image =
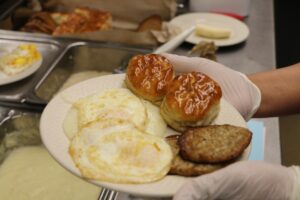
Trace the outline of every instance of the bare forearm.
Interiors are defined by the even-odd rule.
[[[288,114],[300,113],[300,63],[281,69],[265,72],[254,74],[248,76],[251,81],[258,86],[260,90],[262,95],[262,99],[261,104],[257,112],[254,117],[267,117],[283,115]]]

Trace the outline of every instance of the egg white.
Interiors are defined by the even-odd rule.
[[[63,129],[65,134],[70,141],[76,134],[77,134],[79,130],[78,123],[78,114],[77,110],[73,107],[71,107],[68,111],[63,122]]]
[[[68,139],[72,139],[76,135],[80,129],[80,124],[79,120],[82,120],[81,127],[96,120],[103,122],[109,120],[111,124],[113,121],[125,123],[126,122],[135,125],[139,129],[147,134],[156,135],[156,136],[165,137],[167,130],[167,126],[165,122],[161,116],[159,108],[148,101],[142,100],[137,101],[135,98],[126,100],[127,106],[120,103],[118,99],[116,100],[114,99],[110,100],[105,97],[98,102],[96,102],[100,94],[97,94],[80,100],[80,102],[76,102],[77,106],[78,107],[72,106],[67,113],[63,122],[63,129]],[[102,107],[96,107],[104,101],[108,101],[104,104],[110,104],[111,101],[117,101],[113,103],[116,107],[109,106],[109,115],[104,115],[105,111],[101,111]],[[120,101],[128,96],[126,95],[133,95],[133,94],[125,92],[126,89],[119,89],[112,92],[119,93],[118,97],[125,93],[124,98],[120,98]],[[131,109],[135,111],[131,113],[125,114],[129,109]],[[107,92],[101,95],[106,95],[106,94],[110,97],[111,92]],[[118,113],[122,113],[128,117],[124,117]],[[79,112],[78,103],[80,108],[81,112]],[[134,101],[129,104],[127,104],[131,101]],[[141,105],[139,101],[143,102]],[[142,105],[145,108],[141,108]],[[83,116],[79,117],[81,116],[83,112]]]
[[[63,123],[63,128],[66,135],[70,140],[69,153],[77,167],[85,178],[120,183],[145,183],[158,180],[165,176],[169,170],[173,156],[170,148],[163,138],[165,136],[167,127],[166,124],[160,115],[159,108],[146,101],[140,99],[131,93],[128,89],[120,88],[109,90],[83,98],[75,102],[68,112]]]
[[[35,44],[23,44],[18,46],[14,49],[14,50],[6,54],[0,58],[0,68],[5,74],[10,75],[14,75],[21,72],[30,67],[36,62],[41,59],[41,55],[38,50]]]
[[[143,102],[145,106],[147,115],[147,119],[145,127],[145,132],[148,134],[155,135],[161,137],[165,137],[167,132],[167,125],[164,120],[160,114],[160,108],[154,105],[150,102],[145,100],[143,100]]]
[[[123,125],[99,129],[103,124],[96,122],[84,128],[73,139],[70,145],[69,152],[80,172],[86,178],[119,183],[145,183],[158,180],[165,176],[169,170],[173,156],[169,145],[161,137],[145,134],[137,129],[129,126]]]
[[[122,88],[112,89],[101,93],[88,96],[79,100],[73,104],[78,113],[78,123],[80,129],[88,124],[97,120],[104,120],[113,119],[118,120],[129,121],[135,125],[138,129],[143,129],[145,125],[147,117],[146,114],[146,110],[143,104],[140,99],[131,93],[128,89]]]

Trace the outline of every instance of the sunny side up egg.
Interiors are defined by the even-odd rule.
[[[68,112],[64,120],[63,125],[64,132],[69,139],[73,138],[78,132],[80,128],[96,120],[101,121],[106,121],[109,119],[112,121],[127,122],[131,123],[139,129],[149,134],[164,137],[166,136],[167,126],[160,114],[160,111],[158,107],[147,101],[139,99],[127,89],[121,88],[107,91],[107,92],[96,94],[83,98],[76,102],[74,104]]]
[[[146,121],[146,110],[142,102],[139,98],[135,96],[127,89],[123,88],[115,89],[108,90],[99,94],[95,94],[81,99],[77,101],[73,104],[74,108],[78,111],[78,123],[80,128],[81,128],[96,120],[102,120],[113,119],[118,120],[127,121],[131,123],[138,128],[142,129],[145,125]]]
[[[30,67],[36,62],[41,59],[41,55],[36,46],[37,45],[31,44],[23,44],[18,46],[14,49],[14,50],[9,53],[5,54],[4,56],[0,58],[0,67],[2,71],[8,75],[14,75],[21,72]]]
[[[159,113],[159,109],[150,103],[140,99],[133,94],[128,89],[122,88],[109,90],[80,99],[76,101],[68,112],[63,123],[63,128],[66,135],[70,140],[69,152],[78,169],[85,178],[121,183],[144,183],[157,180],[165,176],[170,168],[171,161],[173,156],[169,146],[163,139],[166,133],[166,124]]]
[[[145,134],[136,129],[127,127],[127,128],[122,127],[118,130],[109,128],[100,132],[95,126],[98,126],[97,123],[89,127],[84,128],[81,133],[75,136],[70,145],[69,152],[73,160],[83,176],[90,179],[119,183],[145,183],[159,180],[167,174],[169,170],[173,156],[169,145],[160,137]]]

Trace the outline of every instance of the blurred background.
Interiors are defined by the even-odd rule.
[[[299,62],[300,58],[300,30],[299,21],[300,17],[299,6],[299,2],[294,0],[288,1],[274,0],[275,22],[276,49],[276,57],[277,67],[279,68],[293,64]],[[290,116],[280,117],[280,126],[282,161],[284,165],[300,164],[300,158],[298,154],[300,152],[299,148],[300,140],[300,115]]]

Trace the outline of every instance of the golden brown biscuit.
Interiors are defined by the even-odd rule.
[[[208,173],[212,172],[225,166],[227,165],[223,164],[216,164],[194,163],[189,161],[183,160],[179,154],[179,147],[177,143],[179,135],[173,135],[175,136],[170,136],[166,138],[166,140],[171,147],[174,156],[171,167],[169,173],[170,174],[174,175],[189,176],[197,176]]]
[[[240,156],[250,143],[252,134],[249,130],[245,128],[228,125],[213,125],[199,128],[191,129],[187,131],[180,137],[178,142],[180,147],[180,154],[184,159],[196,162],[216,163],[229,161],[235,159]]]
[[[156,103],[162,100],[166,93],[169,86],[175,75],[172,64],[163,56],[156,54],[148,54],[146,55],[138,55],[133,57],[130,61],[127,68],[126,77],[125,82],[128,88],[134,92],[137,95],[145,99]]]
[[[163,100],[160,108],[161,110],[161,114],[168,124],[170,126],[176,130],[180,131],[184,131],[189,127],[193,127],[210,124],[217,115],[219,111],[219,105],[222,94],[221,88],[216,82],[206,75],[202,73],[198,72],[190,72],[192,73],[183,74],[176,76],[169,88],[167,93]]]

